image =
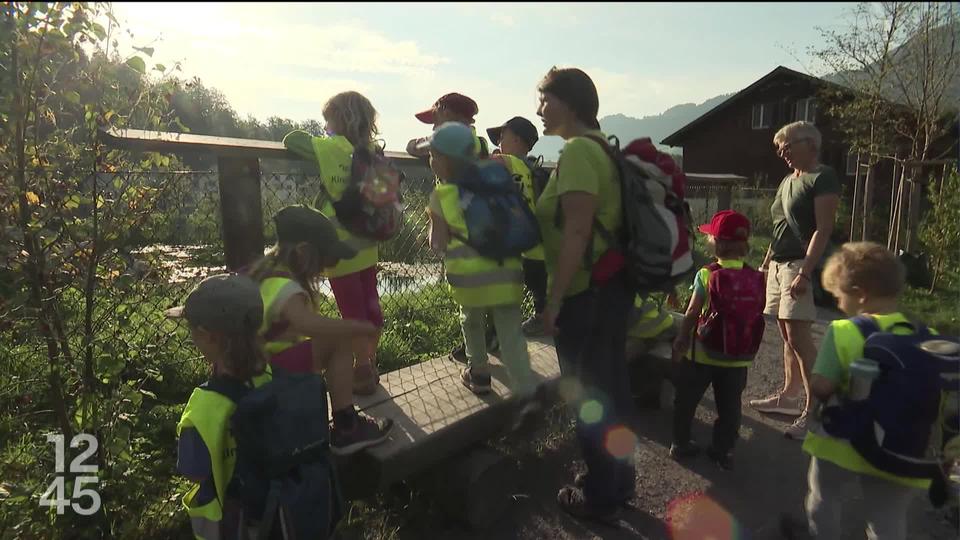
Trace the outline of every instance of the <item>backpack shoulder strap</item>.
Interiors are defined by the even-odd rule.
[[[868,339],[873,334],[881,331],[881,328],[873,318],[867,315],[859,315],[850,320],[860,332],[864,339]]]
[[[212,391],[220,394],[226,397],[236,404],[251,390],[250,386],[239,380],[232,377],[220,376],[215,376],[201,386],[207,390]]]
[[[806,244],[806,243],[798,223],[790,211],[787,203],[785,194],[786,186],[784,188],[780,193],[780,201],[783,212],[788,225],[792,231],[802,243]]]
[[[712,272],[719,270],[723,268],[718,262],[715,261],[705,266],[704,268]]]

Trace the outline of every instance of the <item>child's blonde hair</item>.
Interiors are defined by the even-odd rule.
[[[285,243],[278,243],[268,251],[262,259],[254,265],[250,273],[251,278],[259,283],[275,274],[278,266],[284,266],[290,273],[290,277],[306,291],[310,300],[314,304],[319,293],[315,277],[323,270],[322,262],[320,256],[312,246],[307,250],[305,256],[297,247],[301,244]]]
[[[896,256],[883,246],[873,242],[851,242],[843,245],[828,259],[823,270],[822,281],[825,289],[832,293],[852,293],[855,286],[865,295],[884,298],[896,298],[902,293],[905,283],[905,268]]]
[[[336,134],[344,136],[354,147],[368,144],[380,133],[376,123],[377,117],[377,112],[369,100],[360,93],[353,91],[347,91],[335,95],[327,101],[322,110],[323,116],[328,120],[334,120],[345,132]]]

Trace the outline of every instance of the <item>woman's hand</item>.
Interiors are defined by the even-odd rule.
[[[801,272],[795,277],[790,286],[790,294],[793,299],[798,299],[808,292],[810,285],[810,278],[805,273]]]

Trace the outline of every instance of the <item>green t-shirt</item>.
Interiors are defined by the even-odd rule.
[[[816,230],[814,199],[822,195],[841,193],[841,184],[835,171],[830,167],[821,165],[817,171],[795,176],[791,173],[785,177],[778,188],[771,207],[773,225],[772,260],[781,262],[805,258],[807,245]],[[802,238],[798,237],[786,219],[782,202],[783,197],[802,234]]]
[[[566,142],[558,163],[536,205],[536,214],[540,225],[548,274],[548,281],[552,284],[563,236],[563,232],[556,222],[561,196],[571,192],[584,192],[597,196],[596,219],[612,234],[620,229],[622,222],[621,196],[619,180],[612,161],[606,152],[597,142],[585,137],[574,137]],[[565,296],[571,296],[588,289],[590,281],[590,270],[584,262],[576,273]],[[591,261],[596,261],[607,249],[606,242],[595,230],[593,235]],[[588,133],[606,139],[602,132],[595,130]]]

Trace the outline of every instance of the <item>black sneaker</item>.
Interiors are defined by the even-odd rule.
[[[676,460],[695,457],[700,453],[700,448],[694,441],[688,441],[684,443],[673,443],[670,448],[669,453],[670,457]]]
[[[331,432],[331,440],[330,447],[331,453],[341,456],[349,455],[384,442],[387,438],[394,424],[392,419],[375,419],[359,413],[353,428],[349,430],[334,428]]]
[[[708,458],[717,464],[722,469],[728,471],[732,471],[734,468],[733,460],[731,452],[722,453],[709,446],[706,452]]]
[[[489,393],[491,390],[491,376],[488,374],[482,375],[473,373],[471,367],[466,367],[461,372],[461,381],[465,387],[469,389],[475,394],[479,395]]]
[[[466,353],[465,349],[465,345],[462,341],[457,347],[453,349],[449,356],[454,361],[465,364],[468,362]]]

